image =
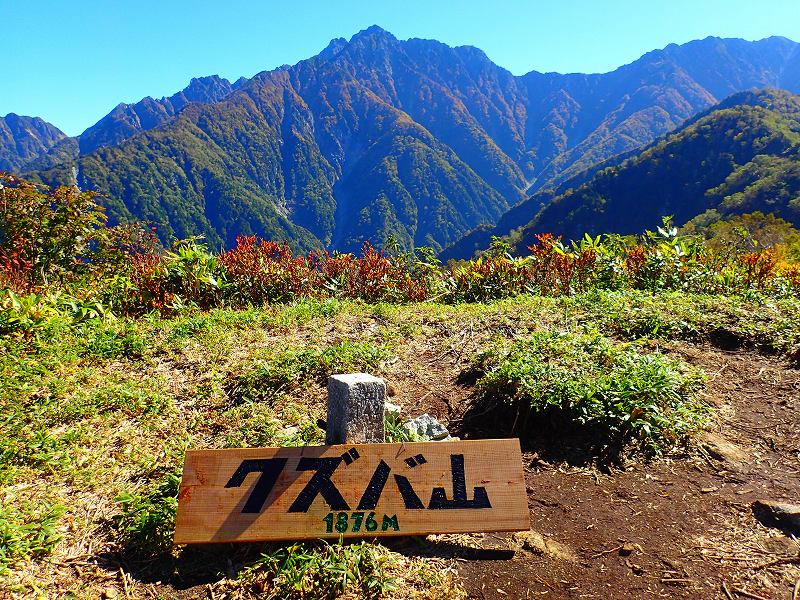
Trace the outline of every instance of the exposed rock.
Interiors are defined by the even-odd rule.
[[[404,427],[412,434],[422,439],[437,441],[448,441],[458,439],[449,435],[449,431],[436,419],[430,415],[426,413],[405,423]]]
[[[384,405],[384,411],[387,416],[390,414],[396,418],[401,412],[401,408],[400,406],[387,401]],[[388,392],[388,386],[387,389]]]
[[[800,535],[800,505],[775,502],[767,500],[757,500],[752,505],[752,509],[754,514],[758,520],[767,526],[779,528],[789,533],[796,535]]]
[[[707,432],[701,437],[701,447],[714,459],[731,463],[741,463],[747,460],[747,453],[738,446],[730,442],[718,434]]]
[[[546,538],[537,531],[531,530],[526,532],[522,532],[514,534],[514,539],[520,544],[522,548],[533,553],[546,555],[567,562],[578,562],[578,558],[575,552],[567,546],[554,540]]]
[[[630,556],[636,549],[636,545],[629,543],[625,543],[620,547],[619,552],[620,556]]]
[[[281,429],[280,434],[284,437],[291,437],[298,434],[300,431],[300,426],[288,426]]]

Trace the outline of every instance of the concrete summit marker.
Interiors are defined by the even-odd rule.
[[[409,535],[468,532],[529,530],[529,514],[518,439],[440,442],[363,444],[286,448],[196,450],[187,452],[180,492],[174,543],[195,543]]]
[[[383,379],[364,373],[335,374],[328,379],[328,406],[326,428],[326,444],[331,445],[345,443],[370,443],[385,441],[384,422],[386,387]]]

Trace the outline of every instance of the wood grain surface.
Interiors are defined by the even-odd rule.
[[[352,537],[528,530],[530,525],[519,441],[515,439],[247,449],[188,450],[179,495],[179,503],[174,540],[175,544]]]

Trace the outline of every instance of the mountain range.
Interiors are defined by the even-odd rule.
[[[64,133],[54,126],[37,117],[20,116],[14,113],[10,113],[4,117],[0,117],[0,170],[9,171],[16,171],[24,168],[38,157],[48,152],[57,144],[63,140],[68,139]]]
[[[479,225],[484,232],[514,215],[515,228],[528,222],[569,183],[587,181],[598,167],[643,147],[733,94],[753,88],[775,87],[800,92],[800,45],[780,36],[757,41],[709,38],[650,52],[632,63],[605,74],[566,74],[531,72],[518,77],[493,63],[481,50],[469,46],[453,47],[431,40],[400,40],[376,26],[347,39],[335,39],[317,56],[233,83],[215,76],[197,79],[175,96],[121,105],[75,139],[40,121],[11,115],[0,121],[0,165],[51,184],[72,182],[104,193],[112,221],[143,219],[152,222],[163,240],[202,234],[213,247],[230,246],[241,233],[288,240],[296,249],[325,248],[355,251],[366,239],[380,245],[391,236],[405,248],[428,244],[439,250],[456,243]]]
[[[505,214],[495,226],[478,228],[441,253],[443,259],[466,258],[487,247],[493,236],[509,238],[516,252],[521,253],[534,242],[536,233],[556,233],[568,240],[601,233],[638,234],[659,224],[662,216],[672,216],[675,223],[682,225],[688,222],[704,225],[734,215],[758,211],[774,214],[800,228],[800,97],[781,90],[767,89],[735,94],[639,151],[600,164],[565,182],[556,190],[538,192]]]

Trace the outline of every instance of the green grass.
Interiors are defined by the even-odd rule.
[[[273,355],[257,364],[238,379],[237,392],[244,399],[254,401],[270,397],[278,393],[299,387],[310,381],[324,383],[330,375],[337,373],[376,370],[383,361],[389,359],[391,355],[386,348],[365,343],[345,341],[321,348],[316,345],[290,349]]]
[[[525,409],[534,417],[550,412],[587,427],[610,443],[621,445],[630,440],[639,441],[648,452],[658,453],[667,450],[707,423],[709,408],[696,397],[703,381],[701,374],[687,365],[658,353],[644,353],[634,344],[617,344],[600,335],[576,335],[559,332],[541,332],[513,343],[510,347],[500,343],[476,356],[476,364],[483,374],[477,382],[477,389],[485,401],[501,401]]]
[[[49,552],[58,538],[58,522],[65,510],[58,487],[66,484],[88,490],[100,484],[92,469],[97,431],[105,428],[103,423],[124,418],[147,421],[155,414],[169,414],[171,400],[160,391],[161,381],[151,375],[142,376],[133,357],[143,354],[148,344],[133,322],[92,320],[73,324],[64,317],[56,316],[43,325],[35,336],[27,339],[11,336],[0,338],[0,468],[0,484],[4,485],[0,507],[0,563],[40,556]],[[111,360],[126,361],[126,365],[105,373],[101,365]],[[31,480],[40,491],[32,496],[27,485],[16,485]]]
[[[632,291],[624,292],[595,291],[559,301],[568,319],[581,324],[585,330],[608,330],[625,339],[651,338],[656,339],[713,340],[716,334],[723,331],[743,346],[763,351],[783,354],[791,358],[797,357],[800,352],[800,300],[794,298],[776,299],[755,296],[748,298],[669,292],[654,294]]]
[[[62,536],[57,527],[59,519],[66,509],[62,506],[45,502],[20,501],[9,491],[5,491],[0,498],[0,577],[18,560],[47,556]]]
[[[260,597],[271,599],[302,600],[338,598],[346,593],[358,593],[358,597],[371,599],[380,597],[397,587],[397,581],[388,573],[396,563],[391,554],[379,546],[364,542],[346,545],[321,541],[316,543],[301,543],[283,546],[262,555],[255,565],[242,574],[241,579],[261,592]]]
[[[116,497],[116,501],[120,504],[121,512],[116,519],[116,526],[122,543],[130,550],[132,549],[145,554],[155,554],[166,553],[171,550],[177,506],[177,498],[181,478],[179,472],[166,474],[153,488],[144,493],[123,492]]]
[[[287,330],[321,319],[329,319],[344,311],[355,312],[361,303],[356,301],[345,301],[331,298],[324,300],[304,299],[292,304],[271,305],[267,307],[236,310],[216,308],[205,312],[189,310],[175,318],[167,319],[153,316],[149,319],[157,326],[167,330],[167,339],[174,343],[189,338],[221,331],[240,330],[251,328],[264,328],[274,330]]]
[[[77,319],[68,311],[44,311],[31,334],[9,333],[0,336],[0,551],[7,578],[14,579],[16,565],[34,558],[35,567],[47,572],[45,557],[63,532],[73,542],[87,530],[97,552],[136,547],[143,557],[168,550],[174,516],[175,480],[187,448],[322,444],[325,438],[315,419],[324,417],[325,378],[333,372],[363,371],[410,378],[416,370],[435,368],[430,360],[468,359],[477,347],[487,349],[479,362],[485,373],[477,386],[486,399],[544,410],[569,408],[568,416],[655,452],[666,451],[701,427],[710,414],[697,398],[700,382],[697,373],[667,355],[646,351],[656,345],[669,352],[673,340],[707,343],[719,329],[732,332],[744,347],[791,355],[800,341],[800,303],[793,299],[611,291],[556,298],[521,296],[483,304],[446,305],[433,303],[368,305],[357,301],[310,301],[241,310],[186,311],[169,319],[151,314],[134,319]],[[453,582],[437,569],[419,564],[412,578],[409,564],[398,570],[387,565],[382,574],[398,579],[398,598],[412,582],[421,596],[430,588],[420,578]],[[114,528],[103,527],[90,516],[95,506],[117,507]],[[389,419],[385,427],[390,441],[410,441],[399,422]],[[259,571],[267,589],[289,590],[274,583],[279,562]],[[323,553],[307,561],[334,560],[325,549],[305,547],[297,552]],[[347,575],[348,587],[356,597],[366,593]],[[403,419],[416,416],[413,406]]]
[[[126,320],[119,322],[103,323],[98,326],[97,322],[85,324],[79,327],[77,331],[85,333],[86,339],[85,347],[80,352],[82,356],[89,356],[106,359],[133,358],[138,358],[144,355],[147,349],[148,343],[147,337],[139,331],[138,327],[132,322]]]

